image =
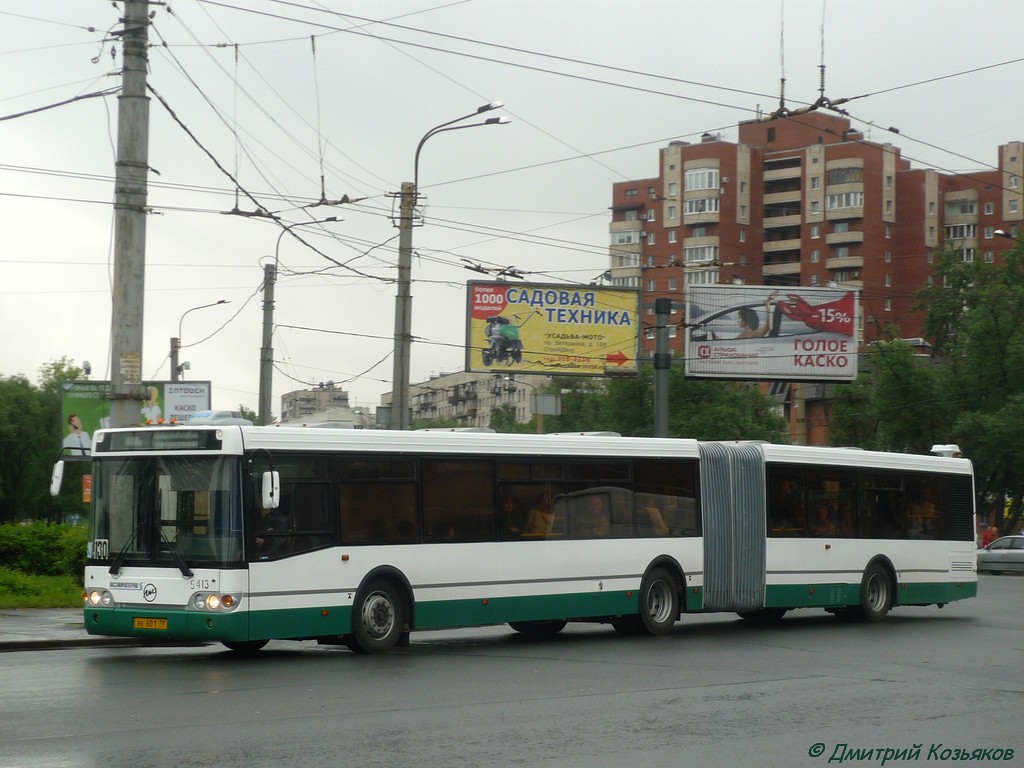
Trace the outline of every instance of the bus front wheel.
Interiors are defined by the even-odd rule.
[[[665,635],[670,631],[675,622],[679,612],[679,592],[676,581],[668,570],[660,566],[648,571],[641,583],[639,616],[642,630],[647,635]]]
[[[388,651],[398,643],[404,630],[405,622],[405,607],[402,597],[394,585],[385,580],[376,580],[369,583],[358,595],[353,607],[352,622],[352,633],[348,647],[359,653],[380,653]]]
[[[892,582],[885,568],[876,563],[869,566],[865,571],[861,586],[859,612],[865,620],[873,622],[883,621],[891,608],[893,596]]]

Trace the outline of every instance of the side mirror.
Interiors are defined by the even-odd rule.
[[[52,471],[50,483],[50,495],[54,497],[58,496],[60,492],[62,482],[64,467],[64,460],[58,460],[54,465]]]
[[[280,479],[279,472],[275,471],[269,471],[262,474],[261,502],[264,509],[275,509],[280,507]]]

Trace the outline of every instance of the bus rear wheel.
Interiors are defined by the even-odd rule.
[[[679,592],[676,581],[668,570],[662,567],[655,567],[646,573],[641,583],[639,619],[642,631],[649,635],[665,635],[670,631],[675,622],[679,612]]]
[[[545,621],[526,621],[510,622],[509,625],[515,631],[527,637],[534,638],[540,638],[551,637],[559,633],[567,625],[567,621],[563,620],[547,620]]]
[[[886,569],[876,563],[869,566],[864,573],[861,586],[859,612],[862,618],[871,622],[878,622],[883,620],[891,608],[893,596],[892,582]]]
[[[405,628],[405,605],[399,591],[387,580],[374,580],[358,593],[353,607],[352,622],[352,633],[347,644],[356,653],[382,653],[392,649],[399,641]]]

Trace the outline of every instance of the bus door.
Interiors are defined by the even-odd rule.
[[[699,449],[701,460],[700,480],[702,493],[704,560],[704,589],[703,606],[705,611],[748,611],[764,607],[766,552],[764,460],[759,445],[748,444],[701,443]]]

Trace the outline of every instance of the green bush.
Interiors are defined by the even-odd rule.
[[[23,524],[10,524],[0,525],[0,563],[3,567],[29,575],[48,576],[71,576],[80,583],[83,577],[86,555],[87,528],[83,525],[52,525],[40,522]]]

